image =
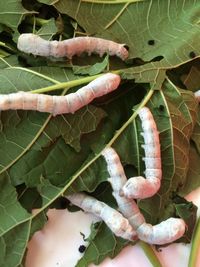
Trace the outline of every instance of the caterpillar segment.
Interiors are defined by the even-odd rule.
[[[121,191],[122,196],[124,194],[128,198],[141,199],[148,198],[152,196],[159,190],[161,183],[162,173],[160,143],[159,139],[159,135],[156,124],[152,115],[150,111],[147,107],[143,107],[138,114],[141,120],[142,124],[143,133],[141,133],[144,139],[144,145],[142,145],[145,153],[145,157],[143,159],[145,163],[146,168],[145,173],[146,178],[141,176],[135,177],[130,178],[124,185]]]
[[[135,240],[137,239],[137,235],[128,221],[123,215],[103,202],[99,201],[93,197],[89,196],[84,193],[73,193],[75,194],[67,195],[66,197],[71,203],[79,207],[85,211],[85,212],[89,212],[93,214],[102,219],[115,235],[123,238],[127,240]]]

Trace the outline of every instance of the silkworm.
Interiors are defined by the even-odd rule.
[[[128,51],[124,46],[124,44],[118,44],[118,43],[100,38],[90,37],[77,37],[70,39],[62,41],[49,41],[45,40],[38,36],[30,33],[22,34],[19,37],[17,46],[19,50],[30,54],[48,57],[56,57],[54,58],[66,57],[70,59],[75,55],[79,55],[85,52],[91,55],[91,53],[95,53],[101,56],[107,52],[110,56],[115,55],[124,60],[128,58]]]
[[[79,207],[85,211],[88,212],[92,213],[103,220],[115,235],[123,238],[129,240],[136,240],[137,236],[135,232],[131,226],[130,225],[127,219],[123,217],[123,215],[103,202],[99,201],[93,197],[89,196],[84,193],[73,193],[75,194],[67,195],[66,197],[71,203]]]
[[[33,94],[29,92],[20,92],[8,94],[0,95],[0,110],[18,109],[27,110],[36,110],[42,112],[46,112],[51,113],[55,116],[59,114],[69,113],[73,113],[84,106],[88,104],[95,98],[105,95],[118,88],[121,79],[119,75],[110,73],[107,73],[94,80],[87,85],[81,88],[75,93],[71,93],[65,96],[54,96],[42,94]]]
[[[143,159],[145,162],[146,171],[145,172],[146,180],[143,176],[134,177],[130,178],[122,188],[121,194],[129,198],[141,199],[150,197],[154,195],[158,191],[160,187],[162,175],[161,163],[161,159],[160,144],[158,131],[153,117],[150,111],[147,107],[143,107],[138,114],[142,122],[143,133],[141,133],[144,139],[144,145],[142,145],[145,153],[145,157]]]
[[[112,148],[107,148],[103,150],[102,154],[107,164],[107,169],[110,176],[108,180],[111,184],[113,191],[113,195],[117,202],[120,211],[128,220],[130,224],[135,230],[137,234],[139,239],[151,244],[164,244],[172,242],[179,238],[184,234],[185,230],[185,224],[183,220],[178,218],[170,218],[164,221],[159,224],[153,226],[145,222],[145,218],[140,211],[136,203],[133,199],[129,199],[124,196],[120,195],[121,188],[126,184],[127,180],[124,170],[119,157],[116,151]]]
[[[194,93],[195,97],[199,103],[200,101],[200,90],[199,90]]]

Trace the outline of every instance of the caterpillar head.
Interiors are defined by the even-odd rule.
[[[17,48],[21,51],[26,53],[31,54],[42,56],[49,56],[49,50],[50,50],[49,46],[49,42],[34,34],[28,33],[24,34],[21,34],[18,39]]]

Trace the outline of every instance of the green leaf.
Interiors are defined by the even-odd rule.
[[[82,135],[94,131],[105,114],[102,110],[91,106],[77,112],[77,116],[71,115],[64,115],[51,119],[45,129],[41,133],[32,145],[31,149],[25,155],[21,155],[16,162],[8,171],[11,176],[13,184],[18,185],[25,182],[29,186],[36,186],[40,181],[40,177],[43,176],[48,179],[54,184],[58,185],[62,184],[66,181],[66,177],[70,177],[83,162],[87,155],[88,151],[87,147],[81,155],[77,154],[80,150],[80,139]],[[5,151],[9,151],[9,147],[5,147]],[[30,115],[27,120],[31,120]]]
[[[73,66],[73,68],[74,74],[87,75],[87,74],[91,76],[94,75],[98,74],[104,71],[104,69],[108,66],[108,62],[109,58],[108,55],[107,55],[102,62],[94,64],[95,65],[89,66]]]
[[[90,192],[94,191],[99,184],[107,180],[108,174],[106,169],[106,165],[102,157],[100,157],[102,149],[109,143],[111,146],[117,139],[119,134],[123,134],[126,130],[125,126],[131,116],[130,124],[133,121],[132,116],[132,108],[134,104],[138,104],[139,94],[139,89],[141,92],[143,88],[136,86],[132,86],[132,90],[130,90],[126,95],[119,96],[113,99],[105,108],[108,115],[101,126],[98,130],[93,136],[89,138],[91,142],[92,154],[91,152],[80,170],[81,174],[80,177],[77,173],[72,179],[73,183],[70,190],[75,191],[85,191]],[[125,136],[120,136],[120,141],[125,139],[129,145],[131,141],[130,139],[131,135]],[[127,151],[124,149],[125,153],[127,156]],[[124,141],[124,146],[125,148],[126,142]],[[127,150],[130,151],[130,148]],[[69,190],[66,192],[69,193]]]
[[[131,242],[126,241],[113,235],[112,232],[108,229],[106,225],[101,223],[98,227],[98,229],[95,229],[96,233],[95,237],[93,239],[90,243],[85,252],[84,257],[81,258],[77,264],[76,267],[85,267],[89,266],[90,263],[99,264],[106,257],[114,258],[114,254],[115,255],[119,253],[123,247],[129,244],[131,244]],[[104,244],[103,246],[101,245]]]
[[[51,39],[52,36],[57,32],[57,28],[55,24],[55,20],[53,19],[49,19],[49,20],[44,21],[42,27],[38,30],[36,34],[43,38],[44,39],[48,40]]]
[[[10,180],[8,175],[4,174],[5,175],[1,175],[0,183],[0,187],[2,191],[0,197],[0,219],[1,217],[0,224],[0,236],[4,235],[5,233],[28,218],[29,216],[25,209],[23,209],[17,200],[17,194],[15,188],[11,185]]]
[[[125,63],[116,58],[109,58],[109,69],[121,75],[123,80],[118,90],[109,95],[96,100],[90,105],[74,113],[55,117],[37,112],[15,111],[6,111],[0,113],[0,182],[2,186],[0,201],[2,205],[0,217],[0,228],[5,231],[0,240],[0,260],[10,267],[14,267],[23,263],[27,242],[34,232],[42,227],[45,221],[44,215],[47,208],[54,205],[58,198],[70,192],[86,191],[115,208],[116,204],[112,196],[110,186],[106,182],[108,175],[105,162],[100,152],[107,146],[113,146],[119,154],[128,176],[142,175],[145,168],[142,158],[145,154],[141,147],[144,141],[141,135],[141,123],[137,116],[138,111],[145,105],[149,107],[153,114],[160,134],[163,173],[161,190],[153,197],[138,203],[148,222],[157,223],[170,216],[187,215],[189,232],[192,233],[193,225],[191,218],[195,218],[196,210],[187,205],[182,198],[177,205],[175,199],[177,195],[184,195],[199,186],[199,131],[198,104],[192,92],[177,87],[178,84],[191,90],[196,90],[200,84],[197,76],[198,64],[191,57],[199,57],[199,15],[200,2],[191,0],[167,1],[96,1],[60,0],[58,1],[44,0],[40,2],[55,6],[53,8],[39,4],[41,8],[37,10],[36,20],[46,22],[38,32],[48,40],[57,30],[54,24],[54,19],[58,14],[63,26],[67,26],[64,38],[74,36],[83,33],[88,35],[101,37],[129,45],[130,59]],[[50,67],[47,60],[20,54],[19,58],[14,49],[13,55],[2,59],[0,74],[1,94],[20,91],[49,92],[55,90],[66,90],[57,94],[65,93],[71,87],[78,87],[69,90],[73,91],[96,78],[108,65],[108,57],[96,64],[96,58],[88,59],[89,68],[76,67],[85,64],[85,58],[78,57],[72,62],[76,69],[70,69],[69,65],[56,62]],[[116,237],[102,223],[92,237],[92,241],[78,266],[87,266],[91,262],[99,263],[107,256],[113,257],[128,243]],[[3,5],[0,14],[0,25],[12,28],[16,33],[11,37],[17,37],[17,28],[27,12],[21,5],[21,1],[9,1],[8,5]],[[26,18],[20,26],[20,30],[30,29],[30,19]],[[39,208],[37,213],[33,215],[28,213],[35,207]],[[21,240],[19,247],[17,242],[12,245],[11,236],[16,240]],[[174,67],[183,66],[184,71],[179,73]],[[75,71],[82,75],[90,75],[85,78],[75,75]],[[15,11],[15,16],[6,15],[8,9],[11,15]],[[42,26],[36,23],[36,30]],[[5,36],[0,40],[7,45],[4,40]],[[74,21],[63,14],[71,16]],[[188,236],[183,242],[189,241]],[[78,26],[72,28],[71,24]],[[169,79],[173,76],[173,82]],[[38,8],[33,4],[33,8]]]
[[[0,265],[1,267],[6,266],[18,266],[21,262],[23,258],[28,240],[30,232],[30,223],[24,223],[17,226],[2,237],[0,243],[0,247],[2,247],[0,259]]]
[[[191,138],[194,142],[197,150],[200,155],[200,107],[198,110],[198,115],[197,122],[196,124]]]
[[[126,79],[133,79],[138,83],[150,83],[151,89],[154,90],[160,90],[161,87],[166,77],[166,70],[161,68],[159,63],[157,61],[156,63],[152,62],[154,63],[150,63],[137,67],[133,67],[125,69],[122,70],[122,77]]]
[[[94,131],[99,123],[106,115],[106,113],[101,109],[90,105],[86,108],[84,108],[76,112],[76,117],[72,114],[59,116],[56,118],[52,118],[46,129],[45,133],[52,139],[55,139],[56,136],[62,136],[66,144],[68,144],[78,152],[81,150],[80,140],[82,135],[87,134]]]
[[[46,4],[51,5],[54,3],[54,0],[39,0],[38,2]]]
[[[140,201],[140,206],[144,211],[147,217],[147,220],[154,224],[159,221],[174,214],[165,208],[172,202],[172,194],[177,194],[180,188],[186,181],[187,173],[189,166],[189,159],[190,139],[196,119],[195,112],[197,115],[197,104],[191,92],[187,92],[183,90],[179,90],[169,81],[164,83],[163,91],[153,95],[155,96],[149,101],[149,107],[154,110],[155,118],[160,135],[161,145],[162,169],[163,173],[161,189],[159,191],[153,198],[146,200]],[[191,117],[191,109],[195,113]]]
[[[190,225],[190,228],[187,229],[185,235],[184,233],[184,238],[182,238],[181,237],[180,242],[186,238],[188,238],[190,243],[192,236],[192,235],[196,222],[196,217],[197,207],[192,203],[194,202],[189,202],[179,196],[176,196],[174,200],[174,204],[177,214],[185,221],[186,225]]]
[[[19,112],[13,111],[3,112],[1,115],[1,126],[0,141],[1,145],[0,168],[1,173],[2,173],[13,165],[17,161],[37,142],[38,138],[42,135],[40,142],[44,145],[50,144],[55,138],[62,135],[66,141],[78,150],[80,146],[79,143],[80,135],[95,130],[95,124],[97,125],[101,119],[106,114],[101,111],[98,113],[97,108],[92,108],[83,110],[77,113],[77,117],[70,115],[58,117],[52,119],[50,115],[34,112]],[[20,68],[8,68],[0,71],[0,82],[5,85],[1,93],[6,93],[21,90],[25,91],[52,84],[55,80],[52,78],[56,78],[60,80],[73,79],[74,75],[69,70],[68,75],[64,69],[63,72],[58,68],[44,68],[44,75],[41,68],[40,73],[27,70]],[[38,142],[33,150],[39,150],[41,147]],[[52,131],[56,126],[59,127],[60,131]],[[78,123],[78,127],[76,129],[72,126],[76,123]],[[43,134],[43,130],[47,127],[47,132]],[[45,76],[47,69],[50,76]],[[51,125],[49,128],[48,123],[52,120]],[[81,120],[86,118],[86,124]],[[33,82],[28,83],[29,79]],[[63,129],[65,124],[67,128]],[[80,134],[78,138],[78,133]]]
[[[184,90],[180,90],[174,86],[171,82],[168,81],[163,84],[163,91],[155,91],[148,104],[153,113],[160,133],[162,154],[163,175],[161,188],[157,195],[148,200],[140,201],[139,204],[146,217],[148,222],[155,223],[171,216],[175,216],[175,210],[165,209],[173,203],[172,194],[177,194],[182,183],[186,181],[187,172],[189,164],[189,159],[188,154],[190,145],[189,141],[192,133],[196,118],[197,110],[197,104],[192,93]],[[109,144],[115,147],[115,149],[119,152],[121,160],[126,164],[133,164],[138,170],[138,176],[144,170],[141,161],[142,156],[144,156],[140,145],[143,141],[139,133],[141,128],[139,120],[137,123],[132,119],[129,126],[125,129],[122,127],[119,131],[122,135],[114,135]],[[94,186],[92,180],[98,178],[97,180],[105,181],[107,172],[105,167],[97,155],[94,160],[89,161],[87,168],[80,176],[77,176],[77,181],[73,185],[73,190],[78,189],[81,181],[81,190],[91,191]],[[191,214],[190,215],[194,217],[196,212],[195,210],[190,210]],[[192,222],[189,226],[190,232],[193,228]],[[188,241],[188,236],[184,241]],[[98,174],[98,165],[100,170]]]
[[[184,197],[185,196],[200,186],[200,167],[199,163],[200,159],[200,155],[199,154],[193,145],[191,145],[189,155],[189,170],[188,170],[186,182],[184,183],[180,189],[179,194]]]
[[[11,235],[15,229],[19,229],[27,238],[23,245],[19,247],[20,251],[16,260],[22,260],[30,233],[26,233],[22,225],[23,222],[32,223],[33,216],[29,214],[21,206],[17,200],[17,194],[13,185],[18,186],[26,183],[27,188],[36,187],[42,199],[42,210],[62,194],[62,189],[50,183],[51,180],[56,184],[64,184],[82,163],[87,156],[89,148],[85,150],[85,153],[79,154],[74,150],[80,150],[80,137],[95,130],[101,119],[105,117],[105,112],[99,108],[93,106],[89,106],[79,111],[75,116],[70,114],[53,118],[49,115],[36,112],[12,111],[1,112],[1,128],[0,139],[2,155],[0,159],[0,179],[2,191],[1,194],[2,200],[1,202],[2,208],[0,224],[0,229],[6,233],[2,236],[6,241],[5,235]],[[4,80],[4,92],[6,93],[21,90],[21,85],[26,92],[37,87],[52,85],[52,83],[59,84],[54,78],[63,81],[75,78],[72,72],[63,69],[63,73],[59,68],[48,68],[40,69],[40,73],[29,69],[11,67],[11,68],[1,70],[1,74],[0,79]],[[19,197],[20,203],[30,211],[32,206],[26,204],[26,198]],[[39,195],[29,194],[28,201],[34,205],[36,199]],[[11,250],[14,254],[15,248],[11,247],[8,254],[5,254],[4,259],[5,262],[9,261]],[[40,213],[35,215],[37,225],[40,218]],[[55,164],[55,158],[58,163],[57,168]],[[2,242],[2,249],[5,250]],[[26,82],[31,80],[31,83]],[[9,181],[12,181],[12,186]],[[5,244],[6,248],[9,245]],[[49,76],[46,76],[47,72]]]
[[[12,30],[17,31],[17,28],[20,23],[26,14],[31,13],[33,13],[28,11],[22,6],[22,4],[20,0],[14,0],[16,1],[10,0],[8,0],[5,5],[5,2],[1,1],[0,6],[0,23],[1,23],[11,28]]]
[[[188,90],[195,91],[199,90],[200,82],[200,70],[196,67],[192,66],[188,75],[187,75],[182,78],[184,84]]]
[[[157,0],[153,1],[130,2],[126,1],[120,4],[109,4],[84,1],[80,2],[77,0],[60,0],[53,4],[59,12],[64,13],[75,19],[88,35],[93,35],[128,45],[130,54],[130,58],[139,58],[146,62],[155,59],[160,60],[159,56],[164,58],[159,64],[163,67],[171,67],[190,60],[192,56],[200,56],[199,42],[200,34],[199,16],[200,2],[191,0],[187,1],[181,0],[177,2],[168,0],[164,1]],[[83,15],[88,13],[88,16]]]
[[[0,83],[5,84],[4,88],[1,88],[0,93],[3,94],[20,91],[29,91],[61,83],[77,79],[80,77],[73,74],[71,69],[55,67],[49,67],[31,68],[27,68],[11,66],[10,68],[2,69],[0,71]]]
[[[6,68],[12,66],[10,65],[15,66],[21,66],[18,61],[18,57],[15,55],[10,55],[5,58],[6,59],[0,58],[0,69]]]

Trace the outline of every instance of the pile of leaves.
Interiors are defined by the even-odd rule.
[[[145,105],[150,108],[154,116],[160,135],[163,174],[161,190],[153,197],[139,202],[140,208],[149,223],[155,224],[171,216],[182,217],[188,225],[187,234],[179,241],[190,242],[196,218],[196,207],[185,200],[184,196],[200,185],[200,116],[198,104],[192,93],[200,88],[200,17],[200,2],[192,0],[186,1],[156,0],[152,1],[132,0],[82,0],[42,0],[38,1],[26,0],[8,0],[0,3],[0,94],[20,91],[47,92],[60,95],[66,93],[67,89],[74,91],[84,85],[84,78],[108,71],[117,71],[123,79],[119,89],[115,92],[97,100],[73,114],[69,114],[53,117],[49,114],[30,111],[5,111],[0,114],[0,266],[23,266],[27,244],[34,232],[42,228],[46,220],[45,212],[51,207],[63,208],[63,196],[71,192],[85,191],[99,199],[116,208],[111,189],[107,181],[108,173],[101,152],[106,146],[113,146],[120,156],[128,177],[143,174],[144,170],[141,129],[140,121],[137,116],[138,110]],[[61,40],[78,36],[95,36],[126,44],[129,49],[129,58],[125,63],[115,57],[81,56],[69,61],[65,59],[59,61],[25,54],[17,50],[17,40],[20,33],[33,32],[48,40]],[[114,257],[128,242],[114,236],[103,223],[94,230],[90,244],[77,266],[87,266],[91,262],[99,263],[107,256]],[[70,81],[78,80],[75,87],[70,86]],[[32,214],[32,209],[37,209],[37,213]],[[53,86],[54,91],[50,92]]]

